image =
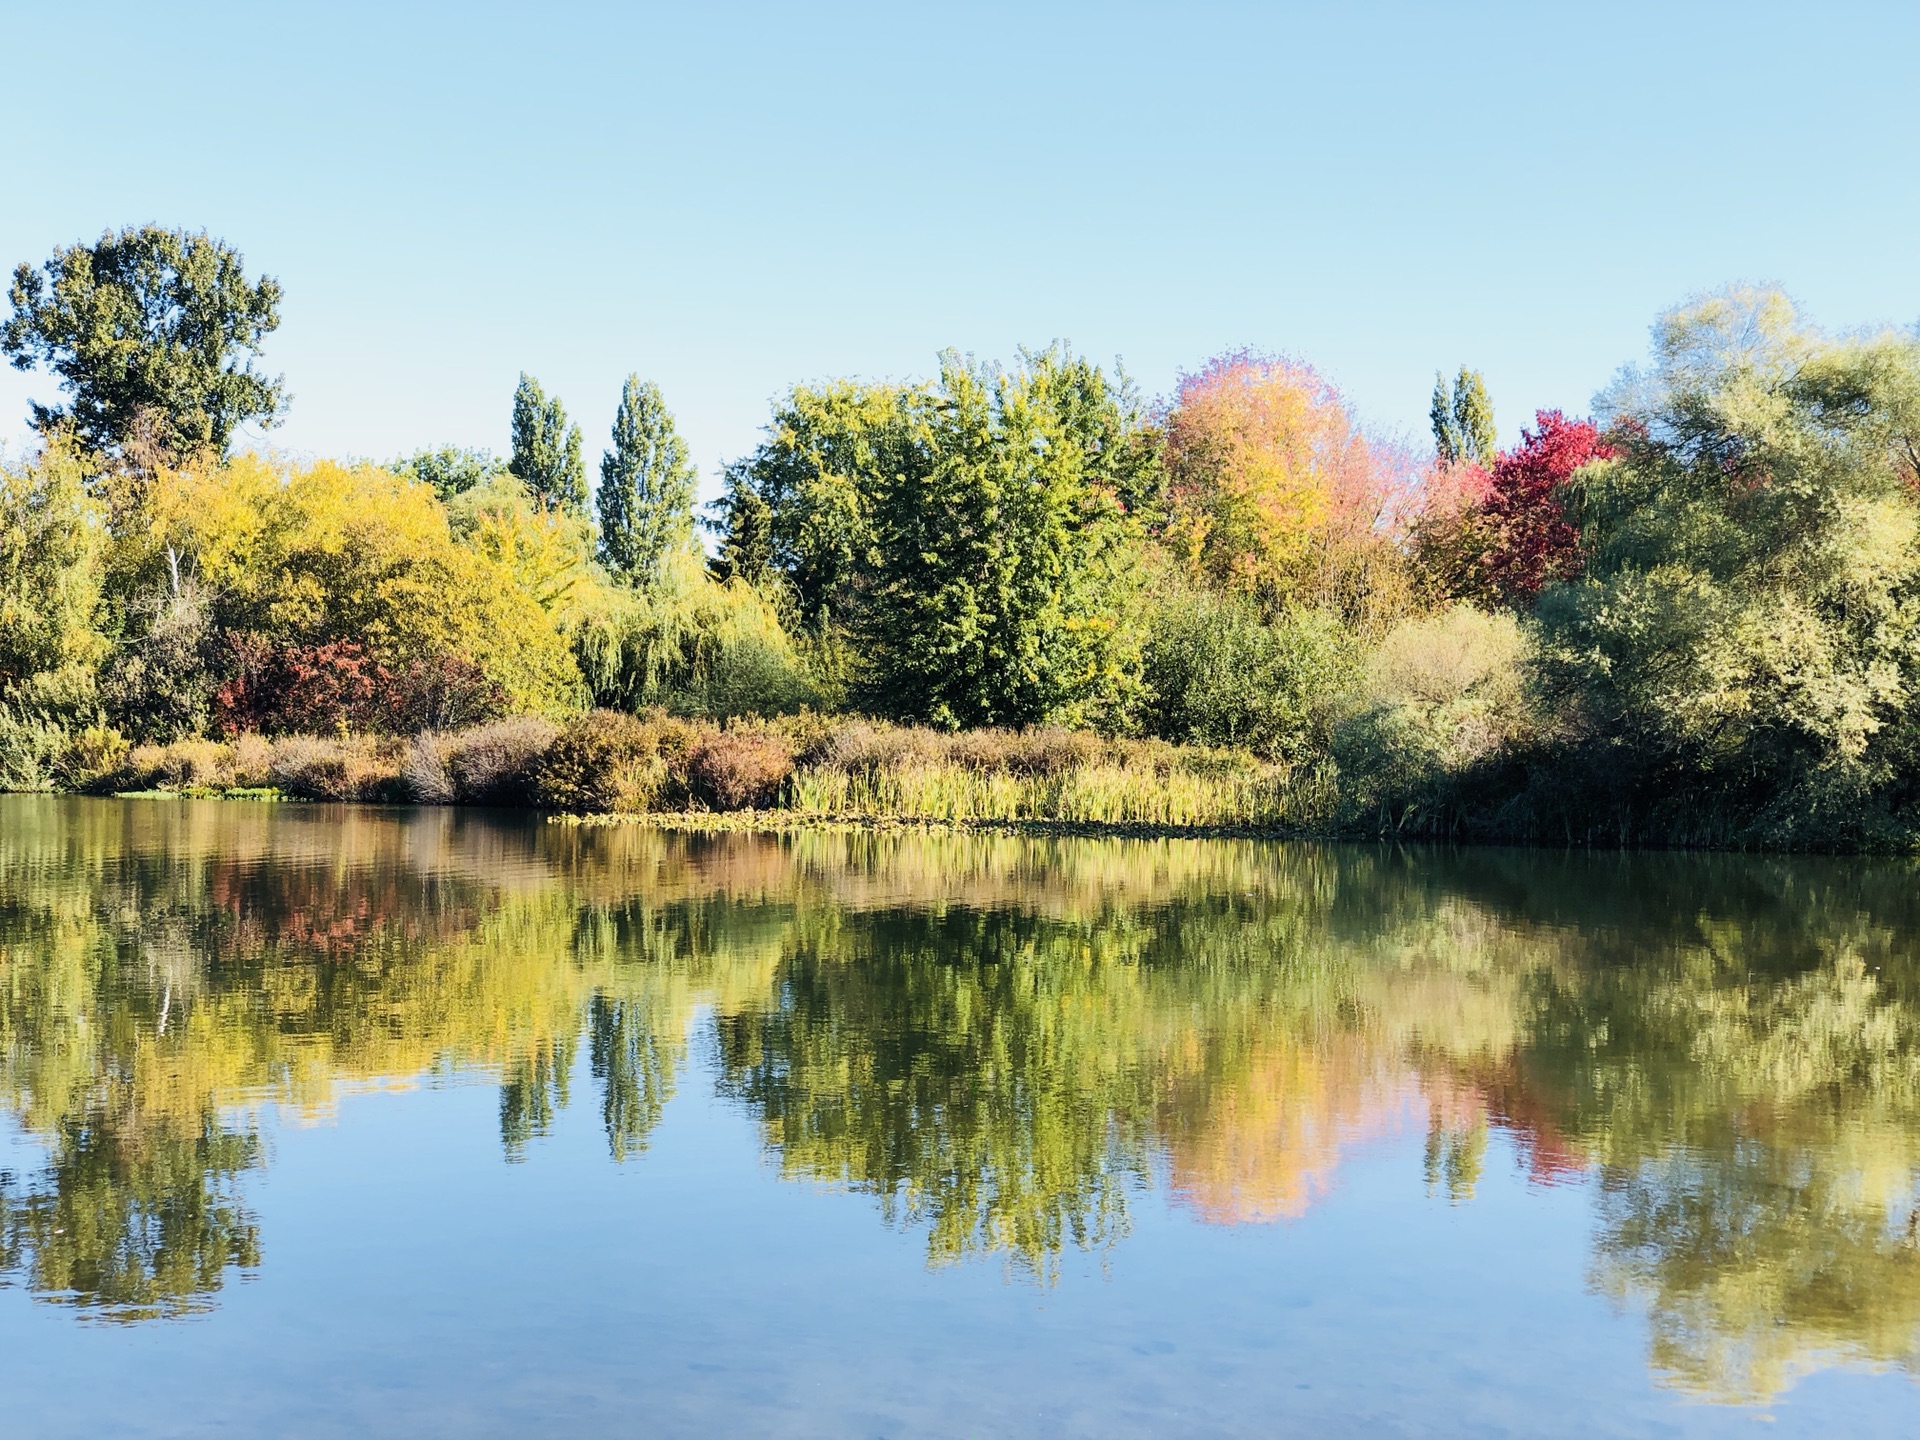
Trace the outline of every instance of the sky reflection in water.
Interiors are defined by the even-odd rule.
[[[1375,850],[1221,842],[1032,841],[974,837],[692,837],[433,812],[12,798],[0,800],[0,1111],[0,1353],[13,1409],[38,1433],[268,1427],[299,1433],[780,1430],[809,1433],[1009,1430],[1694,1433],[1904,1432],[1920,1425],[1920,974],[1914,868],[1909,862]]]

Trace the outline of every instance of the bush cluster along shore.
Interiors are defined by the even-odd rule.
[[[1021,825],[1154,832],[1300,833],[1336,818],[1313,808],[1314,789],[1282,766],[1241,751],[1210,750],[1064,730],[943,732],[858,719],[800,715],[724,726],[666,715],[592,711],[563,724],[527,716],[414,736],[192,738],[130,747],[98,735],[63,758],[62,787],[85,794],[529,807],[566,816],[651,817],[674,824],[773,827],[813,821],[930,823],[963,826]]]
[[[699,513],[696,472],[658,386],[629,376],[591,485],[579,427],[532,376],[513,395],[510,457],[445,447],[378,464],[229,453],[239,426],[275,422],[287,396],[251,362],[278,321],[279,289],[216,239],[147,226],[16,270],[0,353],[57,378],[66,403],[35,405],[38,447],[0,467],[0,789],[263,791],[310,798],[527,805],[563,813],[761,814],[1199,828],[1574,844],[1913,849],[1920,840],[1920,336],[1910,329],[1827,335],[1774,291],[1736,288],[1692,300],[1657,320],[1650,364],[1624,369],[1584,418],[1545,408],[1502,450],[1485,381],[1468,367],[1435,378],[1429,449],[1382,437],[1303,360],[1242,350],[1215,357],[1150,404],[1125,379],[1057,345],[997,367],[947,352],[925,382],[799,384],[776,402],[761,445],[722,468],[722,497]]]

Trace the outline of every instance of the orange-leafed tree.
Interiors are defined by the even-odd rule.
[[[1416,470],[1407,452],[1364,431],[1337,389],[1304,362],[1245,350],[1219,356],[1195,373],[1184,375],[1164,418],[1169,493],[1163,539],[1197,577],[1268,601],[1337,609],[1357,620],[1395,612],[1404,601],[1406,586],[1396,536],[1402,513],[1416,490]]]

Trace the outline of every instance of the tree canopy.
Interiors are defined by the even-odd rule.
[[[612,429],[612,446],[602,457],[597,497],[601,556],[611,571],[641,585],[655,577],[666,554],[692,544],[694,520],[693,509],[697,472],[658,387],[631,374],[627,379]]]
[[[69,397],[65,406],[33,403],[33,420],[44,431],[70,425],[81,445],[123,459],[178,461],[205,450],[224,457],[237,427],[249,422],[271,426],[289,401],[280,378],[269,379],[252,367],[265,337],[279,326],[280,286],[271,276],[249,281],[238,250],[206,234],[149,225],[105,233],[96,244],[61,247],[38,269],[24,263],[16,269],[10,291],[13,313],[0,331],[0,349],[19,370],[43,364],[58,376]]]
[[[523,372],[514,393],[511,422],[511,454],[507,469],[521,480],[531,495],[542,504],[578,513],[584,511],[587,497],[581,433],[577,425],[571,424],[558,397],[548,397],[537,380]]]

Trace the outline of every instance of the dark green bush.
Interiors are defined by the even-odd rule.
[[[1187,590],[1173,596],[1152,616],[1144,660],[1145,680],[1151,694],[1145,717],[1149,732],[1173,742],[1220,747],[1246,747],[1275,758],[1298,759],[1313,747],[1332,704],[1349,683],[1356,667],[1357,640],[1336,617],[1316,612],[1294,612],[1269,621],[1254,601],[1240,595]]]

